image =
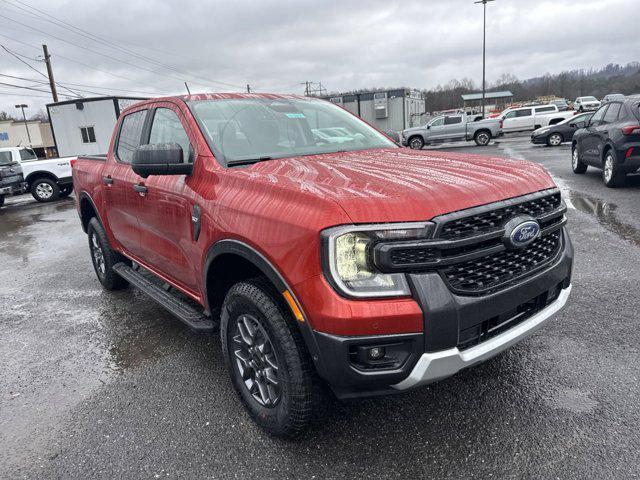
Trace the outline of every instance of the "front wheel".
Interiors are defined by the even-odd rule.
[[[489,132],[485,131],[480,131],[475,134],[474,139],[475,143],[479,146],[484,146],[488,145],[491,139],[491,135]]]
[[[563,140],[563,136],[559,133],[554,133],[548,136],[547,143],[548,145],[553,147],[562,145]]]
[[[37,202],[45,203],[53,201],[59,198],[60,190],[56,182],[48,178],[39,178],[31,182],[30,190],[32,195]]]
[[[278,293],[264,280],[260,278],[235,284],[227,294],[222,308],[220,332],[225,360],[233,385],[249,414],[258,425],[272,435],[291,438],[305,430],[315,411],[318,399],[318,384],[312,364],[294,320],[277,299]]]
[[[410,139],[408,143],[410,148],[415,150],[419,150],[423,148],[425,144],[424,140],[420,137],[419,136],[415,136]]]
[[[582,162],[579,157],[578,148],[575,144],[572,149],[572,169],[574,173],[579,174],[584,174],[587,170],[587,165]]]

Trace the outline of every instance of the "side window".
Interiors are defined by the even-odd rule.
[[[617,121],[617,120],[621,105],[620,103],[611,103],[605,114],[603,118],[603,123],[611,123]]]
[[[462,123],[462,117],[460,116],[446,116],[444,119],[444,124],[447,125],[459,124]]]
[[[123,120],[120,129],[116,151],[116,155],[119,161],[123,163],[131,163],[134,151],[140,145],[142,133],[147,112],[146,109],[126,115]]]
[[[620,111],[618,117],[618,121],[629,120],[631,120],[631,116],[629,112],[627,106],[626,108],[624,104],[621,104],[620,109]]]
[[[527,117],[532,115],[532,109],[523,109],[521,110],[517,110],[516,113],[516,117],[520,118],[521,117]]]
[[[510,111],[502,118],[504,119],[508,119],[515,118],[517,112],[515,111]]]
[[[437,118],[433,121],[432,121],[430,125],[433,127],[434,126],[442,126],[444,122],[444,117],[441,117]]]
[[[542,107],[534,109],[536,113],[540,113],[549,112],[555,111],[555,108],[550,106],[546,107]]]
[[[158,108],[155,112],[151,129],[149,141],[150,144],[165,143],[176,143],[181,146],[183,153],[183,161],[186,163],[193,163],[193,153],[188,136],[182,125],[178,116],[173,110],[166,108]]]
[[[605,112],[608,106],[608,104],[606,105],[601,107],[595,112],[590,121],[590,125],[599,125],[602,120],[605,114]]]

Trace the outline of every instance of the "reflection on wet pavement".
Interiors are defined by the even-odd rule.
[[[577,192],[571,191],[570,196],[571,201],[577,210],[589,214],[594,215],[601,225],[621,238],[632,243],[636,246],[640,246],[640,230],[628,224],[621,222],[617,217],[616,213],[617,205],[613,203],[594,198]]]

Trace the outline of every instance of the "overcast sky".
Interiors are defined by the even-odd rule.
[[[41,44],[49,45],[56,80],[79,93],[85,96],[96,96],[79,89],[112,94],[149,96],[185,92],[183,81],[188,80],[192,91],[238,91],[248,82],[257,91],[303,93],[302,81],[320,81],[330,92],[376,86],[429,88],[456,78],[468,77],[480,84],[482,69],[482,7],[471,0],[308,0],[273,1],[213,0],[160,1],[156,0],[0,0],[0,43],[44,75]],[[640,36],[638,32],[639,0],[497,0],[487,5],[487,77],[490,82],[503,73],[511,73],[522,79],[570,69],[594,67],[640,60]],[[0,82],[46,90],[45,78],[0,48]],[[31,115],[51,100],[46,93],[0,85],[0,110],[15,112],[15,103],[28,103]],[[30,8],[35,7],[69,24],[118,44],[115,48],[91,40],[67,25],[57,26],[37,17],[43,14]],[[59,86],[59,93],[70,93]]]

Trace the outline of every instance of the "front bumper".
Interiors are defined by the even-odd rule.
[[[548,134],[543,134],[533,135],[532,133],[531,138],[531,143],[536,144],[546,144],[547,142],[547,138]]]
[[[1,195],[17,193],[24,193],[27,189],[27,183],[25,182],[20,182],[11,185],[5,186],[1,186],[0,189],[0,193]]]
[[[462,351],[457,348],[453,348],[437,352],[423,354],[407,378],[391,387],[400,390],[405,390],[428,384],[455,374],[461,370],[486,360],[498,354],[529,336],[550,320],[567,302],[572,287],[570,284],[567,288],[563,289],[557,299],[541,311],[530,318],[507,331],[472,348]]]

